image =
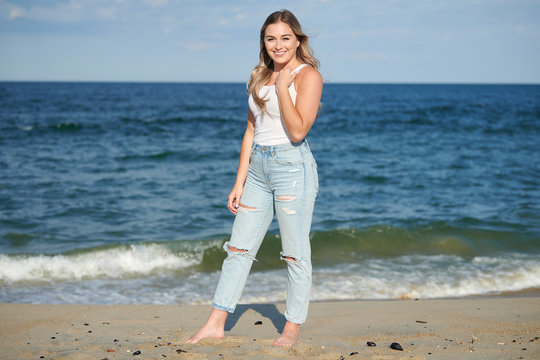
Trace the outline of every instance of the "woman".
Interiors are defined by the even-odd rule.
[[[275,213],[278,220],[282,242],[281,259],[287,262],[288,276],[288,285],[285,316],[287,321],[282,333],[273,343],[279,346],[291,346],[297,341],[300,325],[306,320],[311,286],[311,253],[309,235],[314,204],[318,189],[317,167],[308,145],[304,139],[316,119],[322,93],[322,78],[318,70],[318,61],[313,57],[307,38],[295,16],[288,10],[273,12],[267,19],[260,30],[260,63],[253,71],[247,85],[249,93],[249,110],[247,126],[242,143],[236,182],[228,198],[228,209],[236,215],[230,241],[223,246],[229,255],[224,261],[210,316],[206,323],[187,343],[195,343],[204,338],[223,338],[225,321],[229,312],[233,312],[240,297],[253,261]]]

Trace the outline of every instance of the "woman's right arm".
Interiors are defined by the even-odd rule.
[[[243,192],[245,182],[248,174],[250,157],[255,127],[255,120],[251,111],[249,111],[247,124],[242,143],[236,180],[235,184],[228,197],[228,209],[235,215],[240,204],[240,199]]]

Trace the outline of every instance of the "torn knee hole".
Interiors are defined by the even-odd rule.
[[[230,251],[234,252],[238,252],[242,253],[247,252],[249,251],[245,249],[239,249],[233,246],[229,245],[228,248]]]
[[[282,201],[291,201],[295,200],[296,197],[293,195],[277,195],[276,198],[277,200]]]
[[[281,257],[282,260],[286,260],[296,262],[297,259],[296,258],[291,256],[285,255],[282,254]]]
[[[300,258],[298,258],[281,253],[280,256],[283,261],[287,262],[289,266],[297,268],[302,268],[307,278],[311,279],[311,267],[307,267],[305,262]]]
[[[237,256],[246,258],[251,260],[252,261],[257,261],[257,259],[251,254],[250,254],[248,249],[241,249],[231,245],[227,242],[228,243],[224,244],[224,248],[230,256]]]

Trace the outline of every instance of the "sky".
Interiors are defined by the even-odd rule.
[[[174,0],[0,0],[0,81],[131,81],[154,82],[245,82],[258,61],[260,28],[268,14],[286,7],[295,14],[310,37],[310,45],[321,64],[320,72],[328,83],[540,83],[540,0],[450,0],[440,1],[418,0],[300,0],[292,1]]]

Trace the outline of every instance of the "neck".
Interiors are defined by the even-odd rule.
[[[287,67],[290,67],[291,71],[292,70],[299,66],[300,64],[295,57],[288,62],[289,63],[283,64],[275,64],[274,62],[274,72],[278,72]]]

